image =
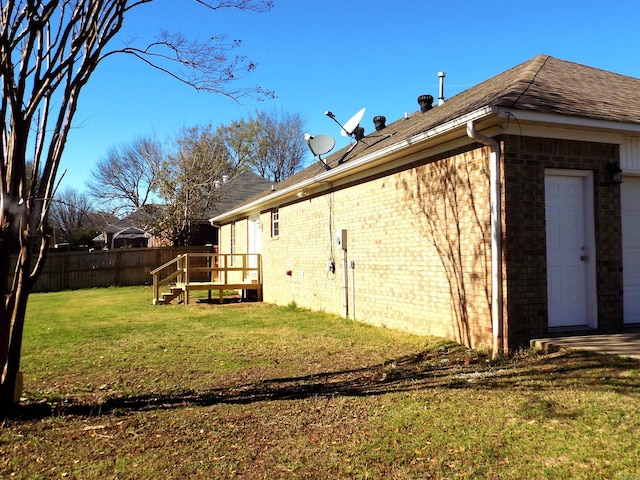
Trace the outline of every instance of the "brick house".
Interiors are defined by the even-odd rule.
[[[376,118],[376,130],[359,140],[355,147],[337,152],[320,161],[246,202],[210,220],[221,227],[220,252],[262,253],[264,301],[279,304],[291,303],[347,316],[376,325],[446,337],[476,348],[510,352],[536,337],[559,331],[617,331],[640,321],[640,80],[541,55],[433,106],[424,94],[420,110],[385,126],[386,119]]]

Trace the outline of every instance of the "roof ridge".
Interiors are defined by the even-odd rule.
[[[527,83],[525,87],[509,106],[511,107],[515,107],[520,99],[524,96],[534,83],[536,79],[551,57],[548,55],[539,55],[521,65],[525,67],[520,76],[520,81],[526,81]],[[528,81],[526,79],[527,75],[530,77]]]

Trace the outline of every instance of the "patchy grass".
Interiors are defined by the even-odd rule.
[[[440,478],[640,478],[640,363],[629,360],[571,351],[542,356],[529,352],[493,363],[481,354],[437,339],[427,339],[364,325],[298,308],[248,304],[151,307],[149,288],[123,288],[33,295],[30,301],[23,359],[26,384],[23,405],[0,429],[0,478],[241,478],[245,479]]]

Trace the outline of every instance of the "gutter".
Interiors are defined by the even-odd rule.
[[[294,195],[300,190],[318,183],[334,181],[336,177],[348,175],[351,170],[356,170],[360,167],[365,167],[369,164],[395,153],[413,147],[417,144],[457,129],[471,121],[481,120],[496,113],[496,109],[489,105],[420,133],[402,140],[394,144],[372,153],[350,161],[279,191],[275,192],[212,218],[208,220],[213,226],[229,218],[236,216],[260,206],[262,204],[274,201],[280,198]]]
[[[618,130],[640,133],[640,125],[635,123],[571,117],[566,115],[543,113],[523,110],[514,110],[502,107],[485,106],[474,111],[403,140],[371,154],[353,160],[301,182],[261,198],[212,218],[208,221],[215,226],[220,222],[256,208],[264,203],[273,202],[282,197],[293,196],[300,190],[318,183],[333,181],[334,177],[348,174],[350,170],[372,163],[390,154],[397,153],[414,145],[432,138],[452,131],[469,122],[474,122],[485,118],[494,115],[504,118],[514,117],[520,121],[526,120],[559,124],[576,127]]]
[[[502,267],[502,231],[500,166],[501,156],[499,143],[493,138],[481,134],[476,131],[474,121],[467,122],[467,133],[468,137],[490,147],[490,193],[491,215],[491,275],[492,295],[491,308],[493,343],[492,357],[495,358],[504,352],[503,343],[503,310]]]

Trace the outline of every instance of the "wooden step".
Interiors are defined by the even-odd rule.
[[[172,287],[170,292],[163,293],[161,298],[158,299],[157,304],[160,305],[169,304],[176,298],[183,294],[183,289],[180,287]]]

